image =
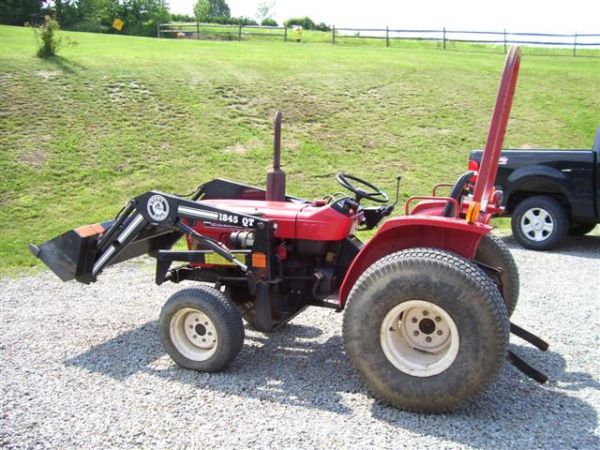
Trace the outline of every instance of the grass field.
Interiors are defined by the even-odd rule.
[[[283,158],[290,193],[314,198],[338,189],[333,176],[341,169],[367,178],[392,193],[396,174],[403,174],[402,195],[429,193],[433,183],[453,180],[465,169],[468,152],[484,143],[504,56],[475,50],[450,52],[420,47],[389,48],[294,44],[279,42],[228,42],[141,38],[81,33],[64,33],[78,44],[64,48],[56,59],[42,60],[35,57],[35,40],[31,29],[0,26],[1,53],[0,268],[9,271],[38,264],[25,248],[29,241],[40,242],[75,226],[113,217],[127,199],[152,188],[182,194],[217,176],[263,185],[271,153],[271,119],[277,108],[283,111]],[[525,55],[506,146],[590,148],[600,117],[600,59]]]

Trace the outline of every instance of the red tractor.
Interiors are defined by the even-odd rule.
[[[113,221],[76,228],[30,250],[64,281],[94,282],[107,266],[147,253],[156,258],[156,284],[194,280],[204,283],[178,292],[167,301],[160,314],[161,340],[169,356],[183,368],[209,372],[223,370],[239,353],[244,339],[243,318],[257,330],[271,333],[310,305],[344,310],[343,337],[346,353],[370,389],[386,402],[413,411],[440,412],[451,410],[475,397],[489,385],[506,359],[542,383],[546,378],[508,350],[510,330],[544,350],[548,344],[509,322],[517,301],[519,286],[517,267],[502,241],[490,234],[489,216],[499,208],[501,195],[492,187],[516,83],[520,59],[518,49],[511,49],[507,59],[479,173],[469,172],[458,179],[449,196],[411,197],[405,204],[405,216],[388,218],[369,241],[363,244],[354,234],[357,229],[372,229],[393,212],[396,202],[390,205],[388,195],[371,183],[343,172],[335,178],[351,195],[337,193],[312,201],[286,195],[284,174],[280,167],[280,113],[276,114],[274,166],[267,176],[266,190],[220,179],[201,184],[189,199],[152,190],[131,200]],[[181,237],[186,238],[188,250],[170,250]],[[363,206],[364,201],[379,202],[381,206]]]

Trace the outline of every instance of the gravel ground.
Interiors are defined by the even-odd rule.
[[[159,340],[157,318],[165,298],[183,286],[172,285],[154,286],[150,261],[127,263],[107,270],[98,283],[90,286],[60,282],[48,273],[24,278],[0,280],[2,315],[1,347],[2,405],[0,424],[0,445],[5,448],[97,448],[101,447],[216,448],[490,448],[599,448],[600,372],[600,324],[599,309],[600,235],[573,239],[555,253],[534,253],[511,245],[521,271],[521,299],[514,317],[515,322],[551,341],[551,350],[543,354],[513,336],[511,349],[551,376],[551,383],[541,387],[506,363],[493,387],[472,404],[450,415],[432,416],[407,413],[380,404],[369,396],[343,354],[340,334],[342,314],[311,307],[285,328],[269,336],[248,330],[244,347],[232,366],[224,373],[210,375],[178,369],[164,353]]]

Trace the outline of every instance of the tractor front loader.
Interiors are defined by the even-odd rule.
[[[369,241],[363,244],[355,235],[356,229],[373,229],[392,213],[398,201],[400,180],[398,176],[395,202],[391,203],[387,194],[370,182],[342,172],[335,178],[348,193],[334,193],[313,201],[286,195],[284,174],[280,166],[281,113],[276,114],[274,164],[267,177],[266,190],[217,178],[199,186],[189,199],[153,190],[130,200],[113,221],[76,228],[38,246],[31,244],[29,249],[64,281],[94,282],[109,266],[146,253],[156,259],[156,284],[194,280],[202,283],[178,292],[167,301],[160,314],[161,340],[168,354],[181,367],[203,371],[222,371],[236,356],[244,342],[243,318],[258,331],[273,332],[310,305],[344,311],[343,336],[345,351],[371,391],[384,400],[403,409],[425,412],[450,411],[475,397],[493,381],[505,359],[541,383],[546,377],[508,350],[510,331],[545,351],[547,343],[509,322],[519,295],[518,268],[503,241],[490,234],[489,216],[500,209],[501,194],[493,189],[497,162],[508,120],[520,62],[518,49],[511,49],[507,59],[480,169],[460,176],[447,198],[435,195],[412,197],[405,203],[405,215],[387,219]],[[173,244],[184,237],[188,250],[172,250]]]

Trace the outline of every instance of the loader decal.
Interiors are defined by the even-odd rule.
[[[147,206],[147,210],[150,217],[155,221],[160,222],[167,218],[169,213],[169,206],[167,200],[161,195],[153,195],[148,201]]]

